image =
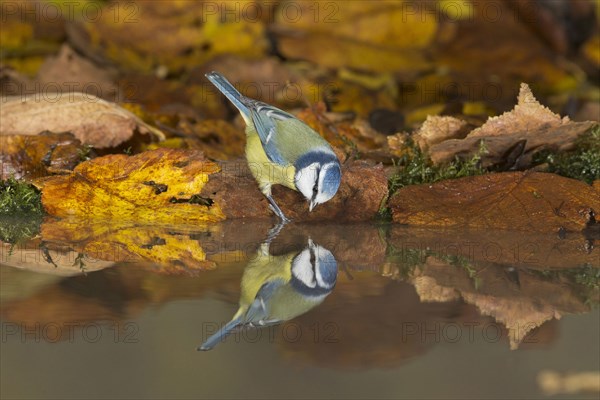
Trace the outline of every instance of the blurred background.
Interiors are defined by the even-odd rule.
[[[429,115],[463,115],[477,123],[512,108],[521,82],[527,82],[543,105],[577,120],[599,120],[600,40],[597,18],[600,0],[513,0],[351,1],[147,1],[1,1],[0,74],[2,95],[80,91],[125,104],[157,124],[204,136],[206,127],[194,127],[194,122],[204,119],[225,119],[235,115],[205,80],[204,73],[213,69],[224,73],[244,94],[289,109],[319,104],[328,111],[347,113],[366,119],[377,132],[388,134],[416,127]],[[236,156],[242,148],[232,144],[224,153]]]

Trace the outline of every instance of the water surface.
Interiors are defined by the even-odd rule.
[[[268,221],[201,226],[148,226],[125,223],[45,220],[33,238],[9,237],[2,245],[0,273],[0,315],[2,327],[1,394],[3,398],[98,398],[102,397],[199,398],[545,398],[549,393],[538,383],[542,372],[600,372],[600,318],[597,305],[599,256],[594,240],[578,234],[536,235],[511,232],[427,230],[385,225],[315,225],[289,224],[277,233]],[[237,329],[207,352],[196,348],[232,318],[240,306],[250,308],[253,325]],[[557,394],[556,398],[597,397],[598,393]],[[325,274],[334,268],[333,280]]]

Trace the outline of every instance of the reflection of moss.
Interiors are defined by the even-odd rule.
[[[548,164],[548,171],[560,175],[584,181],[590,184],[595,180],[600,179],[600,125],[596,125],[591,131],[580,137],[577,143],[576,150],[564,153],[542,152],[536,155],[533,160],[534,164]]]
[[[386,261],[393,264],[398,267],[398,275],[404,280],[412,276],[416,268],[422,266],[425,262],[427,258],[431,254],[431,250],[426,250],[410,248],[403,248],[399,249],[390,244],[387,248]]]
[[[600,287],[600,268],[595,268],[588,264],[570,271],[570,276],[574,281],[575,283],[592,288],[597,289]]]
[[[585,264],[577,267],[559,270],[545,270],[541,271],[535,270],[531,270],[530,273],[537,275],[547,280],[554,281],[558,281],[565,280],[579,287],[578,293],[581,298],[584,299],[586,304],[598,304],[599,293],[600,289],[600,269],[589,264]]]
[[[0,216],[25,215],[43,215],[43,208],[41,202],[41,195],[40,191],[30,184],[10,178],[4,181],[0,181]]]
[[[454,255],[438,255],[439,258],[451,265],[455,267],[463,269],[467,274],[469,278],[473,283],[475,290],[478,290],[481,285],[481,279],[477,276],[478,272],[473,266],[473,264],[466,257]]]
[[[26,218],[19,218],[4,216],[0,216],[0,241],[7,243],[13,244],[13,245],[31,238],[39,233],[42,220],[41,215],[36,215]]]

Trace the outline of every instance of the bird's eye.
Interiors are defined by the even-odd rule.
[[[315,196],[318,192],[318,185],[314,185],[313,188],[313,194],[315,194]]]

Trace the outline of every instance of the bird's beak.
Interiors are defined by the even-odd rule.
[[[313,209],[316,205],[317,204],[315,200],[311,200],[309,206],[309,212],[312,212]]]

